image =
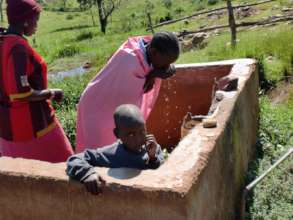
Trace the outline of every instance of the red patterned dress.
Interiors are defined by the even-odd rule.
[[[26,97],[31,95],[33,90],[42,90],[47,89],[47,69],[46,64],[42,58],[28,43],[23,37],[12,34],[2,34],[0,37],[0,126],[0,153],[3,156],[18,157],[41,160],[52,162],[64,162],[73,152],[71,146],[60,124],[55,115],[54,110],[51,105],[50,100],[35,101],[31,102],[25,101],[18,101],[17,99]]]

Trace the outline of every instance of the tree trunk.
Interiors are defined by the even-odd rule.
[[[92,9],[92,8],[91,6],[90,13],[91,11],[91,16],[93,24],[93,26],[97,26],[96,25],[93,12]]]
[[[66,4],[67,0],[63,0],[63,7],[66,12]]]
[[[4,22],[3,10],[2,6],[3,8],[3,0],[0,0],[0,16],[1,22]]]
[[[148,19],[148,26],[152,33],[153,35],[154,33],[154,31],[152,23],[151,15],[148,11],[147,15]]]
[[[108,19],[103,19],[100,21],[101,27],[101,31],[105,34],[106,34],[107,20]]]
[[[229,19],[229,24],[231,31],[231,46],[234,48],[236,45],[236,32],[237,32],[236,28],[236,24],[233,11],[233,7],[231,1],[232,0],[227,0],[227,7]]]
[[[101,31],[105,34],[106,32],[107,20],[107,16],[106,18],[105,12],[103,6],[103,0],[96,0],[98,6],[99,18]]]

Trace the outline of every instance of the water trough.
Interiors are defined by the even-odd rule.
[[[120,219],[135,220],[139,219],[162,220],[222,220],[237,219],[242,190],[244,185],[244,178],[248,163],[253,156],[258,124],[258,78],[255,60],[242,59],[200,64],[189,64],[177,65],[177,76],[163,82],[158,101],[148,121],[149,130],[155,134],[159,142],[165,147],[173,150],[168,159],[159,169],[155,170],[138,171],[129,169],[117,169],[96,168],[107,182],[102,195],[98,196],[93,196],[86,192],[82,185],[74,181],[70,181],[65,174],[65,164],[52,164],[39,161],[1,157],[0,162],[0,219]],[[228,75],[238,77],[238,91],[224,92],[224,98],[219,102],[218,109],[212,118],[218,123],[216,128],[204,128],[201,122],[196,124],[194,128],[188,130],[185,137],[181,138],[181,127],[185,113],[190,112],[194,115],[206,115],[211,107],[214,80]]]

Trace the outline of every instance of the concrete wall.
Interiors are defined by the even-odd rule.
[[[188,219],[209,220],[222,220],[237,219],[237,210],[244,177],[248,162],[254,151],[258,120],[257,77],[254,61],[245,59],[206,64],[182,65],[177,68],[204,69],[209,75],[209,69],[215,66],[234,66],[229,74],[235,74],[240,77],[239,90],[233,93],[229,93],[221,102],[219,111],[216,116],[218,127],[211,129],[204,129],[200,123],[181,141],[165,163],[157,170],[140,171],[129,169],[115,169],[97,168],[97,170],[107,183],[103,190],[103,194],[99,196],[93,196],[86,192],[82,184],[69,180],[65,174],[65,164],[51,164],[46,162],[0,157],[0,220],[5,219],[92,219],[142,219],[158,220],[165,219],[184,220]]]
[[[211,105],[212,91],[215,79],[219,79],[224,76],[229,74],[232,67],[231,63],[226,65],[216,65],[200,67],[182,65],[177,67],[177,71],[176,76],[163,81],[162,84],[156,105],[149,118],[147,124],[148,129],[151,133],[155,134],[158,141],[163,147],[170,148],[177,146],[177,145],[180,140],[180,129],[183,117],[189,112],[196,114],[203,115],[207,114],[210,106]]]
[[[204,139],[202,143],[206,148],[207,154],[203,153],[203,163],[207,164],[203,169],[199,177],[198,184],[194,184],[188,194],[189,200],[189,210],[195,210],[189,215],[189,219],[239,219],[240,202],[242,190],[244,187],[244,179],[248,166],[248,161],[253,158],[254,148],[258,126],[259,109],[258,108],[258,76],[255,71],[247,81],[241,79],[239,92],[232,98],[224,101],[220,107],[220,111],[217,118],[218,123],[220,126],[216,129],[208,131],[202,128],[197,128],[200,136]],[[234,68],[231,74],[238,74],[238,68]],[[246,69],[248,72],[254,72],[256,66],[252,66],[251,70]],[[241,70],[245,72],[245,67]],[[219,138],[214,139],[215,135]]]

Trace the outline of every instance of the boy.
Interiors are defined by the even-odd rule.
[[[154,136],[150,134],[146,135],[146,130],[145,121],[142,114],[137,106],[129,104],[119,106],[115,111],[114,116],[115,127],[113,131],[115,135],[119,140],[111,145],[101,148],[95,150],[89,149],[82,153],[71,156],[68,160],[66,173],[72,178],[81,182],[85,185],[88,191],[94,194],[98,194],[101,193],[100,187],[106,182],[93,170],[95,166],[116,168],[123,167],[142,169],[156,169],[165,161],[160,146],[156,141]]]

